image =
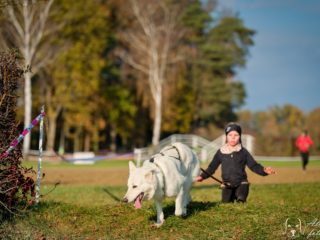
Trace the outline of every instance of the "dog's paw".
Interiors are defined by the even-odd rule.
[[[152,227],[155,228],[159,228],[163,225],[164,221],[165,220],[161,221],[163,222],[157,223],[152,224]]]
[[[176,209],[175,212],[175,216],[179,217],[183,217],[187,215],[187,209],[185,208],[181,208],[183,209]]]

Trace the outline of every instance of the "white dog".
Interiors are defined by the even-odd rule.
[[[128,190],[124,198],[124,202],[134,202],[134,206],[137,208],[141,208],[142,201],[146,199],[147,200],[154,199],[157,211],[157,221],[155,225],[160,228],[164,221],[164,216],[162,208],[162,202],[165,197],[176,197],[175,204],[175,216],[181,216],[186,215],[187,211],[186,209],[187,205],[191,200],[190,190],[193,182],[194,177],[198,176],[200,169],[199,162],[196,156],[189,147],[181,143],[175,143],[162,149],[159,153],[155,155],[149,160],[145,161],[142,167],[137,168],[131,160],[129,163],[129,169]]]

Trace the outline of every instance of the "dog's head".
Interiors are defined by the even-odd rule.
[[[285,222],[285,234],[290,237],[292,238],[296,237],[300,234],[302,233],[302,224],[300,219],[299,218],[293,219],[287,218]]]
[[[136,167],[132,161],[130,161],[129,164],[129,170],[128,189],[126,195],[125,195],[123,200],[126,202],[134,202],[135,209],[136,208],[141,208],[142,204],[143,199],[149,200],[153,198],[157,186],[156,177],[154,176],[155,172],[155,169],[146,167],[139,167],[141,168]]]

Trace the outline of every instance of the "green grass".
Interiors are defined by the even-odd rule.
[[[189,214],[185,219],[174,216],[174,199],[167,199],[164,203],[165,224],[159,229],[155,229],[150,226],[155,221],[156,213],[152,202],[144,202],[142,210],[135,210],[132,205],[119,202],[127,188],[123,186],[116,187],[82,186],[59,186],[51,193],[43,197],[40,204],[21,216],[2,222],[0,229],[1,239],[61,239],[204,239],[287,239],[283,233],[284,229],[284,224],[287,218],[294,219],[298,218],[305,222],[310,222],[316,218],[320,219],[320,183],[307,183],[303,184],[255,185],[251,186],[249,198],[247,204],[220,204],[220,190],[212,186],[197,186],[192,189],[193,200],[189,208]],[[312,228],[308,226],[304,236],[294,239],[306,239],[308,233],[313,230],[320,230],[320,226]],[[44,186],[43,193],[48,192],[52,186]],[[320,239],[319,236],[308,239]]]
[[[125,204],[119,201],[125,194],[126,186],[59,185],[52,191],[53,185],[42,185],[41,193],[44,194],[39,205],[29,210],[21,216],[17,216],[13,219],[2,221],[0,228],[0,239],[136,239],[250,239],[288,239],[283,232],[286,219],[301,219],[305,223],[320,218],[320,183],[283,184],[251,185],[248,202],[244,204],[220,204],[220,190],[215,186],[205,185],[195,186],[192,191],[193,201],[190,205],[188,215],[185,219],[174,216],[174,199],[167,199],[164,203],[165,224],[158,230],[151,227],[156,218],[156,214],[153,202],[144,202],[142,210],[135,210],[131,204]],[[56,168],[63,170],[65,168],[83,169],[98,168],[128,168],[128,160],[108,160],[100,161],[93,165],[75,165],[64,162],[57,163],[43,162],[43,169]],[[285,167],[300,167],[301,162],[294,162],[260,161],[264,166]],[[320,231],[320,226],[312,228],[308,225],[304,235],[297,239],[306,239],[308,234],[313,230]],[[37,169],[37,162],[25,161],[23,165]],[[309,167],[320,167],[320,160],[310,162]],[[320,235],[312,237],[308,239],[320,239]]]

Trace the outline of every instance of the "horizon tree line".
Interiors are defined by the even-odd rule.
[[[56,0],[45,1],[27,0],[13,0],[4,5],[0,5],[0,21],[1,49],[16,48],[20,53],[22,67],[31,69],[20,84],[20,95],[23,100],[18,102],[20,119],[32,118],[31,113],[37,113],[42,105],[46,105],[47,119],[47,151],[98,151],[104,149],[110,151],[126,151],[136,147],[141,147],[151,144],[156,145],[160,139],[173,133],[195,133],[211,139],[220,132],[222,127],[229,121],[243,120],[244,113],[238,111],[244,103],[246,95],[245,87],[241,81],[235,79],[237,68],[245,67],[250,47],[254,44],[253,39],[255,31],[245,26],[238,14],[226,11],[222,14],[217,14],[216,1],[185,0],[179,1],[134,0],[126,1],[104,0],[80,1]],[[266,121],[262,115],[251,113],[256,118],[248,123]],[[28,59],[25,49],[32,45],[32,57]],[[303,114],[295,116],[298,121],[310,118]],[[37,139],[32,137],[31,147],[35,146]],[[268,124],[273,121],[268,118]],[[282,133],[288,133],[281,128]]]

